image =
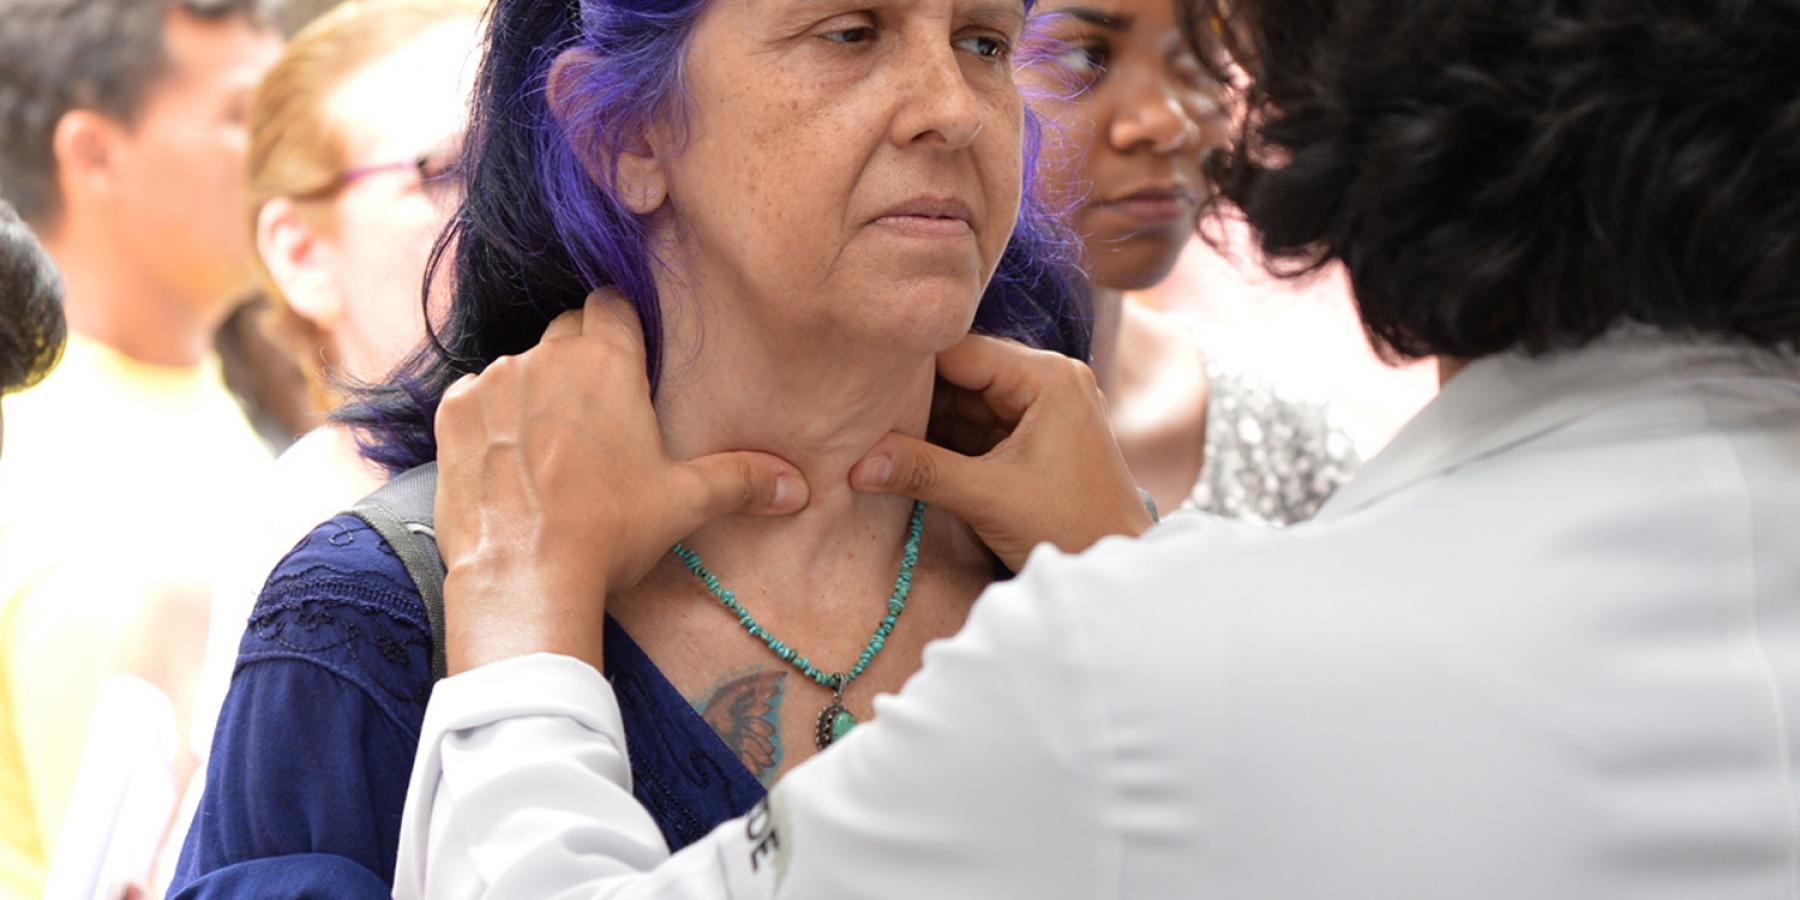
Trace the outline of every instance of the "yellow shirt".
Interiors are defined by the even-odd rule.
[[[169,610],[205,609],[213,565],[211,536],[233,527],[231,515],[243,516],[241,499],[269,464],[269,453],[224,385],[216,359],[190,369],[145,365],[92,340],[72,335],[60,366],[39,386],[4,400],[5,444],[0,453],[0,896],[39,897],[81,759],[96,689],[104,678],[120,669],[154,667],[156,652],[195,654],[205,638],[202,613],[192,649],[157,640],[147,655],[144,636],[169,629],[192,630],[185,622],[167,620]]]

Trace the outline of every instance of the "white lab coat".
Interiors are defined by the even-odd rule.
[[[1473,362],[1309,524],[1277,532],[1196,516],[1176,517],[1138,541],[1111,540],[1077,558],[1040,550],[1018,579],[987,591],[959,636],[936,644],[902,693],[877,701],[878,718],[784,778],[765,807],[672,857],[631,795],[620,717],[606,681],[574,659],[534,655],[444,680],[430,703],[402,831],[396,893],[437,898],[1080,898],[1369,898],[1770,900],[1800,897],[1800,372],[1793,359],[1718,343],[1695,344],[1628,327],[1587,349],[1536,361],[1502,356]]]

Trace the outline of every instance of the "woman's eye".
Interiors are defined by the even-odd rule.
[[[827,32],[823,36],[826,40],[838,43],[849,44],[863,43],[874,37],[874,29],[869,26],[857,26]]]
[[[1072,46],[1054,58],[1055,66],[1061,70],[1071,89],[1082,90],[1091,88],[1102,80],[1110,63],[1110,48],[1103,43],[1088,43]]]
[[[1110,61],[1110,49],[1103,45],[1090,44],[1074,47],[1062,57],[1065,66],[1074,72],[1098,75],[1106,70]]]
[[[422,182],[431,182],[449,178],[454,174],[455,164],[455,157],[445,156],[428,156],[421,158],[418,164],[418,168]]]
[[[953,45],[985,59],[996,60],[1005,60],[1010,52],[1010,45],[1003,39],[987,35],[975,35],[959,38]]]

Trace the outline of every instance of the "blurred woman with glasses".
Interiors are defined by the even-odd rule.
[[[324,422],[350,386],[381,379],[423,339],[429,298],[424,275],[433,244],[460,194],[454,173],[477,56],[480,0],[357,0],[337,7],[298,33],[255,93],[250,125],[248,208],[263,285],[275,302],[271,326],[296,356],[307,375],[318,426],[281,456],[264,496],[251,499],[239,551],[221,571],[195,722],[195,746],[207,748],[249,611],[272,566],[312,525],[379,486],[383,474],[363,462],[347,430]]]

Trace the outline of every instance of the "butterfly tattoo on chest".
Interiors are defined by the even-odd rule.
[[[771,780],[779,769],[783,756],[779,733],[779,716],[787,673],[779,670],[763,670],[729,676],[719,682],[709,696],[694,705],[702,718],[753,775],[766,784]]]

